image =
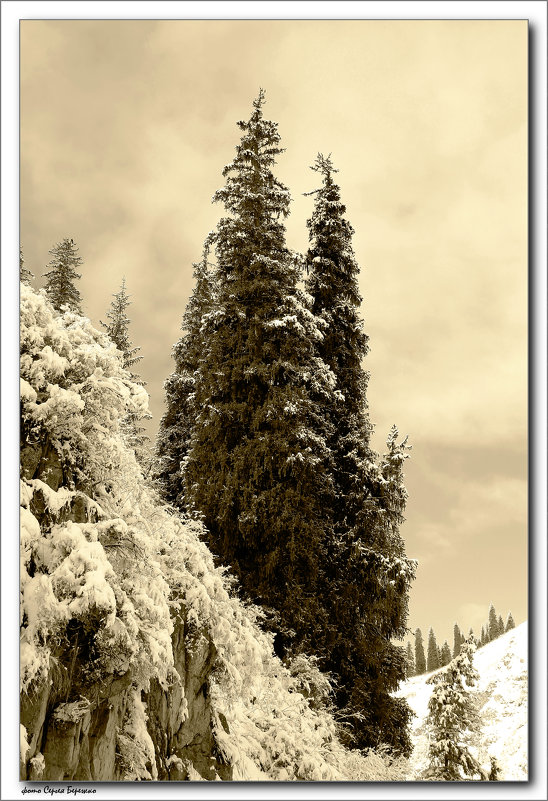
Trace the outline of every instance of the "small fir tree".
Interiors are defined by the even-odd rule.
[[[44,275],[46,293],[54,308],[61,312],[65,307],[78,314],[82,314],[80,291],[74,286],[74,281],[81,278],[81,274],[77,272],[77,268],[83,263],[73,239],[66,238],[54,246],[49,252],[53,257],[47,265],[50,269]]]
[[[130,320],[126,312],[131,303],[130,296],[126,290],[125,278],[123,278],[120,290],[113,295],[113,299],[107,315],[108,323],[100,321],[108,336],[116,346],[122,357],[122,365],[129,373],[133,382],[144,386],[142,379],[132,371],[133,366],[139,362],[143,357],[138,354],[140,347],[134,347],[131,341],[129,333]],[[142,467],[148,470],[150,459],[148,448],[149,439],[141,422],[146,419],[151,419],[150,413],[140,413],[131,411],[127,416],[124,422],[124,431],[127,442],[134,451]]]
[[[477,673],[473,665],[474,644],[471,638],[461,644],[460,653],[442,670],[430,677],[427,682],[434,686],[428,706],[427,728],[430,734],[429,757],[429,764],[424,777],[436,781],[461,781],[468,777],[472,778],[477,775],[483,780],[487,779],[487,775],[468,749],[466,742],[467,732],[479,730],[479,718],[474,700],[469,690],[477,681]]]
[[[30,286],[31,282],[35,275],[25,266],[25,262],[22,249],[21,247],[19,256],[20,260],[20,281]]]
[[[454,638],[453,653],[453,657],[457,657],[460,652],[460,647],[464,639],[462,635],[458,624],[456,622],[454,625]]]
[[[516,627],[515,626],[515,625],[513,617],[511,612],[509,612],[507,619],[505,630],[506,631],[508,631]]]
[[[488,634],[487,633],[486,626],[482,626],[481,635],[481,646],[483,646],[489,642]]]
[[[488,619],[488,637],[489,641],[493,641],[495,639],[499,636],[499,626],[497,617],[494,606],[492,603],[489,608]]]
[[[447,641],[444,641],[443,645],[441,649],[441,666],[448,665],[452,658],[451,650],[449,645]]]
[[[434,629],[430,628],[428,637],[427,658],[427,672],[430,672],[436,670],[440,667],[438,652],[435,635],[433,630]]]
[[[136,355],[141,347],[134,347],[130,339],[129,332],[130,319],[127,315],[127,308],[131,305],[130,296],[127,292],[124,277],[119,292],[114,294],[110,309],[107,313],[108,323],[100,322],[109,337],[114,343],[123,356],[123,367],[128,370],[144,357]],[[142,383],[138,377],[132,374],[132,379]]]
[[[413,648],[410,642],[408,641],[406,651],[406,673],[407,679],[415,675],[415,662],[414,657]]]
[[[497,620],[498,626],[498,636],[502,635],[504,633],[505,629],[503,620],[501,615],[499,615]]]
[[[416,674],[420,675],[426,672],[426,659],[424,650],[422,633],[419,627],[415,632],[415,662]]]

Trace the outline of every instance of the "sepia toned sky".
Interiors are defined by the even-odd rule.
[[[403,533],[409,555],[420,561],[411,595],[409,625],[451,640],[454,621],[479,633],[491,601],[505,620],[510,609],[517,624],[527,618],[527,27],[525,21],[90,21],[22,21],[21,28],[21,239],[26,261],[40,287],[50,247],[66,236],[75,239],[84,262],[80,285],[86,313],[98,326],[124,276],[133,300],[131,337],[144,356],[139,368],[150,392],[154,434],[163,411],[163,382],[173,368],[170,353],[192,285],[192,262],[199,259],[205,235],[214,228],[223,210],[210,202],[240,136],[235,122],[248,117],[259,86],[267,90],[265,116],[278,122],[284,148],[275,172],[289,187],[294,201],[287,225],[287,244],[301,251],[307,247],[306,221],[314,201],[302,194],[317,187],[317,176],[308,169],[318,151],[332,154],[354,235],[366,330],[370,337],[368,399],[379,451],[393,422],[414,446],[405,470],[409,499]]]

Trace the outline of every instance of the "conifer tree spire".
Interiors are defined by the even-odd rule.
[[[123,277],[121,287],[119,291],[113,295],[113,300],[107,313],[108,323],[101,322],[101,324],[110,338],[114,343],[123,356],[123,365],[125,369],[129,369],[144,357],[136,355],[141,347],[133,347],[129,334],[129,329],[130,321],[126,311],[131,304],[130,297],[126,289],[125,277]]]
[[[54,246],[49,252],[53,257],[47,266],[51,269],[44,274],[46,293],[54,308],[61,312],[66,307],[71,311],[82,315],[80,291],[74,286],[74,281],[81,278],[81,274],[77,272],[77,268],[83,263],[73,239],[66,238]]]

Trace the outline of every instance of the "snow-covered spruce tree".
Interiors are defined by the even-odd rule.
[[[426,659],[424,649],[422,633],[419,627],[415,632],[415,660],[416,674],[420,675],[426,672]]]
[[[131,370],[143,357],[138,354],[140,347],[134,347],[130,339],[129,330],[130,320],[126,312],[131,303],[130,296],[126,290],[125,278],[123,278],[120,290],[113,294],[113,299],[107,315],[108,323],[101,322],[101,326],[105,329],[106,333],[121,354],[123,368],[129,371],[133,381],[145,387],[145,383],[141,378]],[[144,466],[149,459],[147,444],[149,439],[145,432],[145,428],[141,424],[142,419],[151,419],[150,413],[140,414],[133,412],[128,414],[124,422],[124,429],[128,443],[135,451],[140,463]]]
[[[47,266],[51,269],[44,274],[46,294],[56,310],[61,311],[65,307],[78,314],[82,314],[80,291],[74,286],[74,281],[81,278],[81,274],[77,272],[77,268],[83,263],[73,239],[66,238],[54,246],[49,252],[53,257]]]
[[[427,652],[427,673],[438,669],[440,665],[436,640],[434,632],[432,628],[429,629]]]
[[[477,731],[479,727],[479,719],[470,688],[476,684],[478,676],[473,664],[474,642],[471,637],[461,644],[460,653],[443,669],[428,679],[427,683],[434,684],[428,707],[427,727],[430,733],[429,762],[424,778],[436,781],[460,781],[468,777],[472,778],[477,775],[482,780],[488,779],[486,773],[468,749],[466,738],[468,732]]]
[[[505,632],[505,628],[503,620],[501,615],[499,615],[497,620],[498,626],[499,636]]]
[[[25,262],[23,252],[21,247],[20,250],[19,256],[20,276],[20,281],[25,284],[30,286],[32,278],[34,278],[34,274],[25,266]]]
[[[260,91],[249,120],[237,123],[243,133],[234,158],[223,171],[227,184],[213,196],[229,213],[219,221],[215,235],[218,288],[208,344],[196,374],[195,403],[197,415],[184,468],[186,503],[205,520],[210,548],[236,574],[246,596],[277,611],[279,639],[293,639],[292,650],[311,647],[311,640],[326,628],[326,616],[322,605],[325,580],[320,568],[325,564],[333,494],[328,443],[330,432],[321,409],[334,389],[334,377],[314,350],[323,333],[307,306],[306,296],[298,289],[299,263],[286,247],[284,219],[289,212],[290,193],[271,171],[281,151],[277,125],[263,118],[264,91]]]
[[[404,752],[410,747],[407,738],[408,707],[389,695],[406,675],[405,652],[391,641],[405,636],[409,585],[414,576],[415,564],[407,559],[399,531],[407,497],[403,481],[402,464],[407,455],[406,442],[398,443],[396,427],[389,433],[387,453],[380,457],[369,446],[371,427],[368,416],[366,392],[368,376],[361,364],[368,350],[368,341],[359,312],[361,301],[357,278],[359,270],[352,247],[353,228],[346,218],[331,159],[319,154],[312,169],[322,177],[322,187],[308,194],[315,196],[314,210],[308,222],[310,246],[306,255],[307,278],[306,288],[312,299],[312,312],[323,322],[324,336],[317,343],[317,352],[336,377],[336,391],[330,394],[323,410],[332,432],[329,448],[332,455],[335,492],[333,511],[333,535],[326,572],[325,597],[332,629],[325,643],[326,665],[338,683],[335,699],[343,718],[346,714],[356,744],[364,748],[380,741]]]
[[[441,657],[440,666],[444,666],[448,664],[451,660],[452,656],[450,647],[447,641],[444,641],[443,645],[441,649]]]
[[[483,646],[489,642],[488,632],[487,634],[486,626],[482,626],[480,642],[481,642],[481,646]]]
[[[208,260],[213,236],[206,240],[201,261],[194,265],[195,286],[182,319],[183,334],[173,347],[172,354],[176,368],[164,383],[166,410],[161,420],[156,443],[156,462],[154,468],[154,476],[158,484],[161,496],[168,502],[182,511],[186,509],[183,488],[183,465],[189,450],[191,434],[197,415],[195,400],[196,373],[205,356],[208,339],[208,326],[214,319],[211,314],[215,300],[215,272]]]
[[[515,628],[515,623],[511,612],[509,612],[506,624],[505,631],[508,631],[514,628]]]

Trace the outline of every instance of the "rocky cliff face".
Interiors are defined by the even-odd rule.
[[[89,672],[87,662],[96,632],[74,619],[68,621],[66,635],[50,655],[48,671],[22,695],[20,721],[26,732],[27,748],[21,763],[20,778],[26,780],[63,781],[110,781],[123,779],[135,769],[136,757],[127,746],[135,743],[123,733],[135,696],[135,677],[131,668],[122,673],[105,673],[98,678]],[[209,635],[189,623],[183,608],[173,618],[172,644],[174,664],[170,669],[167,681],[151,680],[148,691],[138,692],[145,714],[144,724],[152,747],[144,764],[149,775],[140,777],[167,780],[231,778],[231,768],[225,764],[216,746],[207,681],[217,653]],[[101,515],[98,507],[81,488],[66,492],[66,502],[52,505],[48,488],[57,494],[67,480],[61,460],[54,447],[47,443],[27,445],[22,449],[22,476],[33,491],[27,507],[44,532],[69,521],[77,523],[97,523]]]

